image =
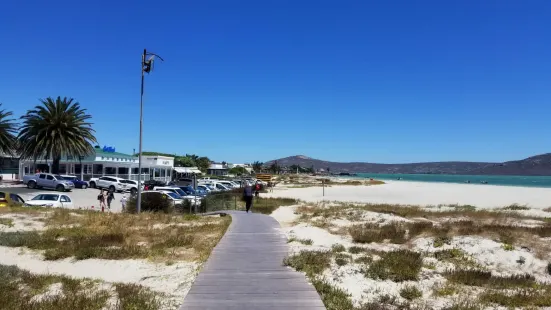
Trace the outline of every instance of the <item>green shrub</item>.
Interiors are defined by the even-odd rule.
[[[174,211],[174,207],[171,200],[166,194],[158,192],[152,192],[148,193],[142,193],[141,206],[141,211],[152,212],[157,212],[170,213]],[[131,197],[128,202],[125,211],[129,213],[136,213],[137,195]]]
[[[321,279],[313,278],[312,283],[316,289],[321,298],[323,303],[327,310],[340,310],[355,309],[350,299],[350,295],[344,291],[331,285],[325,279]]]
[[[451,243],[451,239],[450,237],[445,235],[441,235],[434,238],[433,245],[436,248],[444,246],[445,244],[450,245]]]
[[[491,272],[487,271],[471,269],[458,269],[446,272],[445,277],[451,282],[457,283],[470,286],[488,287],[497,288],[507,288],[530,287],[536,284],[535,279],[532,275],[526,274],[522,275],[500,276],[491,275]]]
[[[403,298],[411,301],[412,300],[422,297],[422,293],[417,287],[408,285],[408,286],[403,287],[400,291],[400,296],[403,297]]]
[[[343,253],[337,253],[335,256],[335,263],[339,266],[343,266],[348,264],[352,259],[352,258],[349,254]]]
[[[380,226],[378,224],[368,223],[363,224],[359,225],[354,225],[349,228],[349,232],[354,242],[362,243],[381,242],[388,240],[393,243],[400,244],[404,243],[406,241],[405,237],[406,231],[401,223],[395,222]]]
[[[331,260],[331,252],[327,251],[302,251],[299,253],[291,256],[284,259],[284,265],[292,267],[298,271],[302,271],[309,275],[313,275],[322,273],[325,269],[329,268]]]
[[[365,250],[365,249],[361,247],[357,246],[353,246],[348,249],[348,250],[349,253],[354,254],[358,254],[366,251]]]
[[[344,245],[340,244],[334,244],[332,247],[332,251],[335,253],[343,252],[347,250],[346,249]]]
[[[422,266],[422,258],[419,253],[407,250],[400,250],[396,251],[388,252],[382,254],[381,259],[373,262],[365,272],[367,277],[384,280],[389,279],[395,282],[410,281],[414,281],[418,280],[418,276]]]

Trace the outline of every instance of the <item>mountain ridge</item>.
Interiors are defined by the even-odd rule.
[[[316,159],[303,155],[297,155],[268,161],[265,165],[269,165],[277,161],[278,165],[285,167],[293,165],[298,165],[302,167],[309,167],[314,166],[315,169],[325,169],[329,168],[330,172],[337,173],[389,173],[418,174],[448,174],[471,175],[510,175],[533,176],[551,176],[551,152],[533,156],[520,160],[501,162],[472,162],[458,161],[436,162],[427,162],[396,164],[385,164],[365,162],[335,162]]]

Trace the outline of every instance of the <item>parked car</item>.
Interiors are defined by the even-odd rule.
[[[6,207],[11,204],[23,204],[26,202],[18,195],[13,193],[5,192],[0,192],[0,207]]]
[[[148,193],[151,192],[160,192],[166,194],[171,201],[172,206],[181,205],[184,203],[184,198],[176,193],[171,191],[160,190],[158,191],[148,191]]]
[[[201,197],[190,195],[189,195],[179,187],[156,187],[155,186],[154,191],[166,191],[175,193],[183,199],[189,200],[193,204],[191,205],[195,204],[196,200],[198,205],[199,204],[201,199]]]
[[[221,184],[222,183],[216,182],[210,182],[206,183],[202,183],[208,186],[209,185],[216,191],[227,191],[232,189],[229,186]]]
[[[196,189],[199,191],[203,191],[208,194],[208,193],[212,191],[208,186],[203,184],[198,184],[200,185],[197,185]]]
[[[75,186],[75,188],[78,188],[85,189],[89,187],[89,183],[87,181],[79,180],[77,176],[67,175],[61,175],[61,176],[64,180],[71,181]]]
[[[48,173],[38,173],[34,175],[25,175],[23,178],[23,182],[29,189],[42,188],[49,188],[64,192],[65,191],[70,191],[76,186],[70,181],[65,180],[62,176]]]
[[[149,181],[145,181],[144,184],[151,188],[155,187],[156,186],[166,186],[166,182],[162,181],[152,180],[147,180]]]
[[[25,202],[24,206],[38,206],[42,207],[63,208],[68,208],[70,209],[74,207],[72,200],[68,195],[62,194],[44,193],[40,193],[30,200]]]
[[[122,182],[120,183],[126,184],[125,189],[126,191],[130,191],[131,195],[135,195],[137,193],[138,189],[138,181],[125,179],[120,181]],[[142,180],[141,190],[143,191],[144,189],[144,184]]]
[[[126,190],[126,186],[127,184],[122,182],[124,179],[116,177],[105,176],[103,177],[95,178],[91,178],[89,182],[91,188],[106,189],[113,192],[122,192]]]
[[[196,196],[202,197],[206,196],[207,192],[201,189],[197,188],[197,190],[190,186],[180,186],[180,190],[181,189],[188,194],[186,195],[194,196],[198,195]]]

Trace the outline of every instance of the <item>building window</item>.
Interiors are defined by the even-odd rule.
[[[121,175],[127,175],[129,172],[129,168],[123,167],[119,167],[118,170],[118,174]]]
[[[101,164],[95,164],[93,168],[93,174],[101,174],[102,176],[103,172],[103,165]]]
[[[91,164],[87,164],[83,167],[85,167],[84,174],[92,174],[93,170],[93,165]]]
[[[112,167],[106,167],[105,170],[105,174],[110,175],[115,175],[116,173],[116,168]]]

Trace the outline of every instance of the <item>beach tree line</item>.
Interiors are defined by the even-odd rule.
[[[29,110],[17,120],[14,116],[13,112],[2,109],[0,103],[0,151],[5,155],[18,157],[22,159],[28,159],[37,160],[41,159],[52,160],[52,172],[58,173],[62,156],[71,156],[75,158],[81,158],[94,154],[94,146],[97,142],[91,120],[91,116],[80,104],[72,98],[63,97],[50,98],[40,99],[40,104]]]

